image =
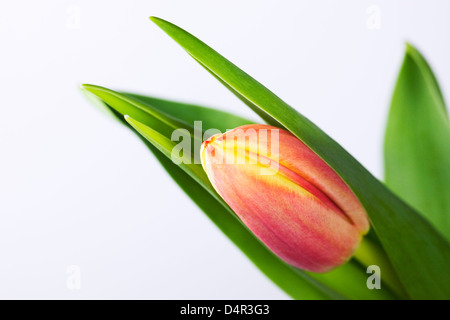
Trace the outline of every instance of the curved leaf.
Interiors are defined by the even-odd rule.
[[[250,104],[258,107],[265,117],[279,123],[299,138],[334,169],[350,187],[360,200],[366,209],[385,250],[398,274],[410,297],[418,299],[450,299],[450,274],[444,271],[450,264],[450,247],[447,241],[424,219],[415,211],[391,192],[365,169],[360,163],[331,138],[310,121],[288,105],[265,87],[201,41],[182,29],[162,19],[151,17],[151,20],[187,51],[192,56],[213,74]]]

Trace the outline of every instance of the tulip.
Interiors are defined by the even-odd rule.
[[[202,143],[201,156],[202,165],[215,189],[248,228],[270,249],[283,260],[294,267],[315,272],[326,272],[348,261],[369,229],[369,222],[366,212],[354,194],[341,178],[317,155],[301,141],[289,132],[281,129],[266,125],[246,125],[212,137]]]

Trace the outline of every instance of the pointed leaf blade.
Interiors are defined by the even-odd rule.
[[[386,183],[394,192],[428,218],[439,231],[450,240],[450,165],[450,125],[444,101],[436,79],[429,66],[420,53],[409,44],[393,95],[386,131],[385,142],[385,177]]]
[[[450,274],[441,271],[446,269],[450,263],[450,247],[448,242],[424,219],[415,211],[391,192],[365,169],[360,163],[331,138],[310,121],[288,105],[265,87],[201,41],[182,29],[162,19],[151,17],[152,21],[156,24],[223,83],[244,98],[250,103],[258,107],[264,115],[264,119],[270,123],[277,122],[290,131],[300,139],[333,168],[343,179],[358,197],[366,209],[373,225],[391,261],[408,293],[412,298],[423,299],[450,299]]]

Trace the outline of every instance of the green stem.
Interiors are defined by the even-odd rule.
[[[408,299],[405,291],[389,259],[383,249],[375,243],[368,238],[364,237],[359,247],[354,254],[354,258],[360,262],[363,265],[367,267],[371,265],[377,265],[380,269],[382,282],[384,283],[394,292],[402,299]]]

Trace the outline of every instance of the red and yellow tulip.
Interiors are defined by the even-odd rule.
[[[344,263],[351,257],[369,228],[369,222],[364,209],[354,194],[339,176],[318,156],[302,142],[289,132],[281,129],[265,125],[245,125],[222,134],[214,135],[202,144],[202,165],[215,189],[251,231],[277,255],[286,262],[298,268],[315,272],[326,272]]]

